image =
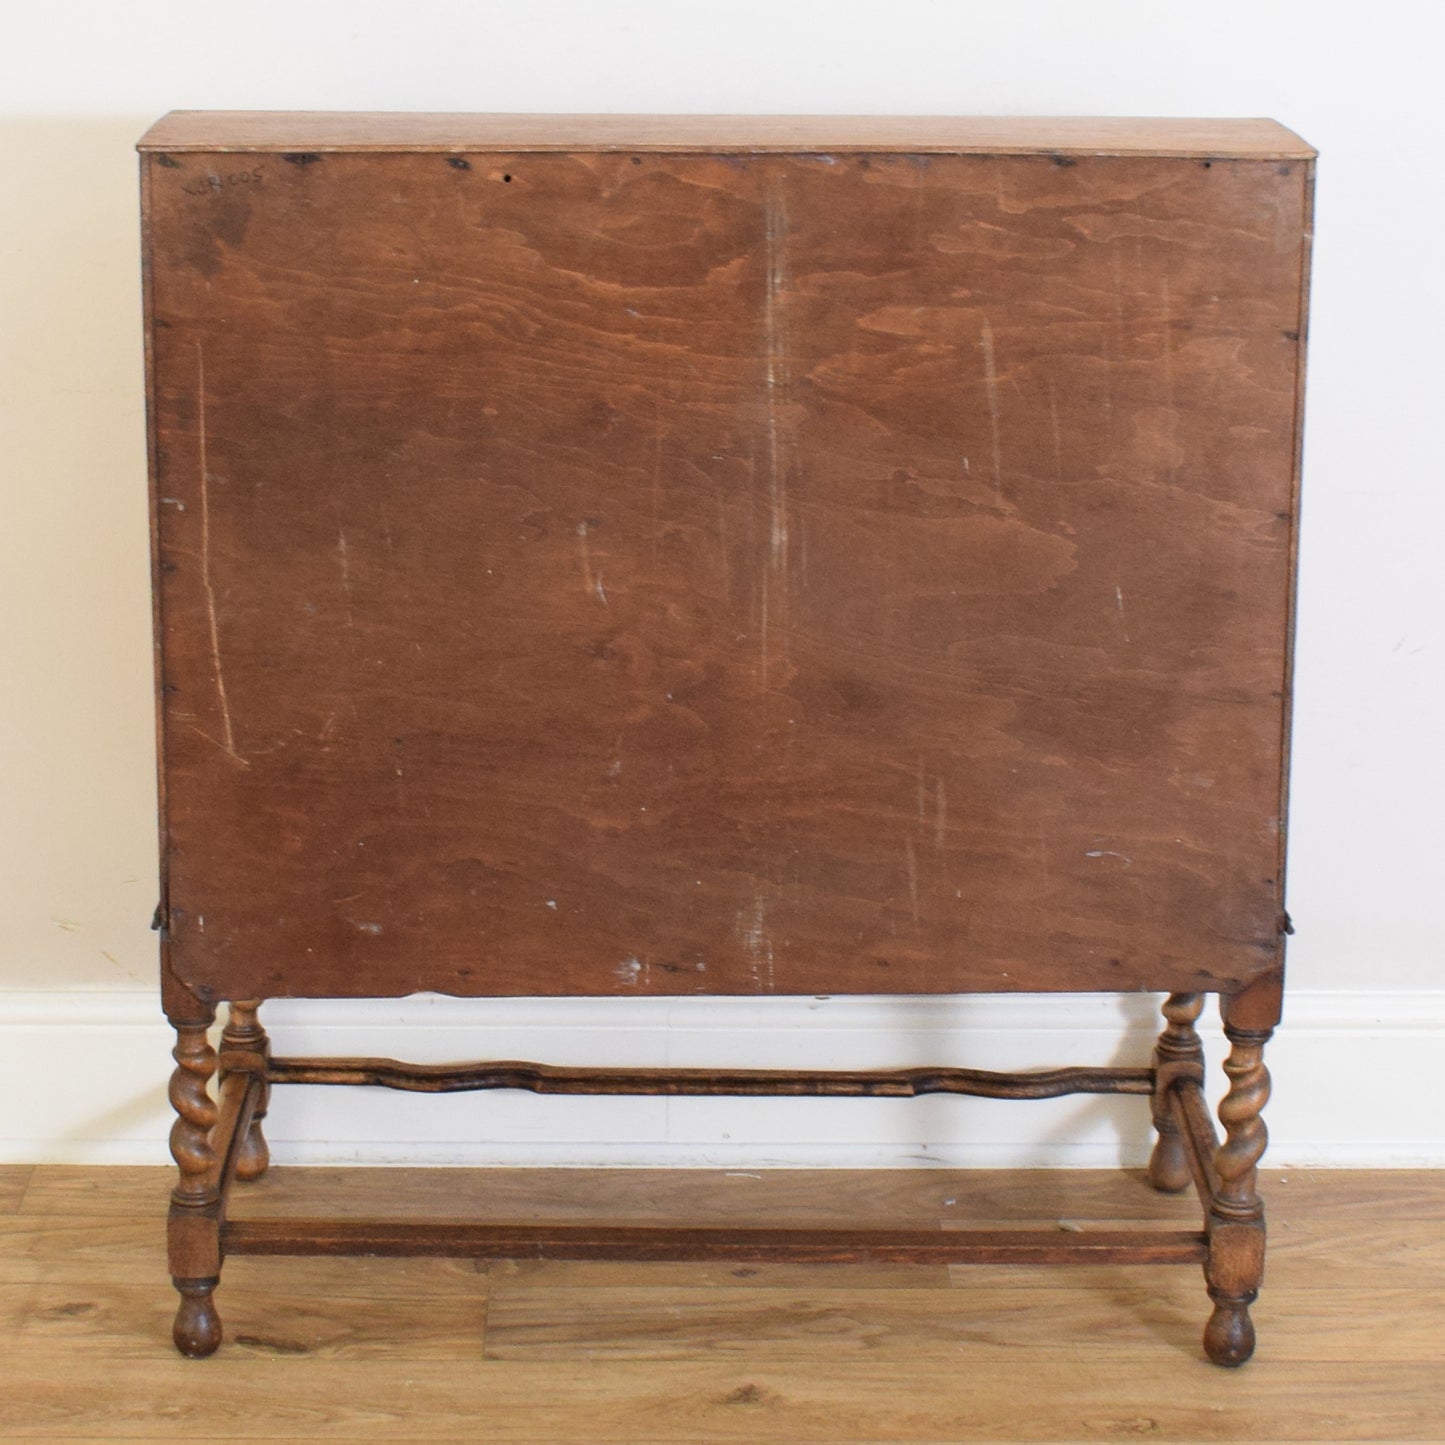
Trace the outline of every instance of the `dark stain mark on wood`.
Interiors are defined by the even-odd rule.
[[[754,1406],[765,1403],[766,1393],[761,1387],[754,1383],[747,1383],[735,1389],[723,1397],[722,1403],[726,1405]]]
[[[290,1356],[305,1356],[312,1352],[308,1346],[299,1342],[246,1333],[241,1333],[234,1336],[234,1342],[238,1346],[277,1355]]]
[[[50,1307],[41,1311],[42,1317],[52,1319],[68,1319],[81,1318],[95,1314],[98,1308],[95,1303],[86,1301],[74,1301]]]

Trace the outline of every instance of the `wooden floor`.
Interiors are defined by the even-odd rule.
[[[1272,1239],[1256,1361],[1233,1373],[1206,1364],[1197,1341],[1208,1308],[1197,1267],[965,1267],[656,1265],[234,1258],[218,1295],[227,1341],[209,1361],[183,1361],[168,1343],[173,1300],[162,1258],[167,1170],[0,1167],[0,1439],[530,1442],[861,1441],[1445,1441],[1445,1172],[1266,1172]],[[943,1223],[1037,1219],[1068,1229],[1090,1220],[1195,1220],[1192,1199],[1160,1199],[1135,1175],[1035,1172],[686,1173],[281,1169],[246,1190],[239,1213],[298,1210],[501,1219]]]

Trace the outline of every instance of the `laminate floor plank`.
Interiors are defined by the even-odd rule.
[[[47,1220],[26,1216],[0,1220],[0,1284],[103,1280],[150,1287],[166,1277],[164,1217],[132,1221],[112,1218]],[[444,1293],[466,1296],[485,1289],[486,1262],[452,1258],[412,1258],[359,1260],[341,1257],[242,1257],[226,1261],[223,1288],[253,1280],[258,1288],[287,1287],[317,1293],[345,1293],[358,1278],[358,1263],[365,1272],[367,1290],[391,1294]]]
[[[413,1360],[479,1361],[483,1356],[488,1298],[481,1278],[472,1298],[372,1288],[375,1277],[352,1275],[351,1292],[311,1293],[280,1277],[265,1285],[227,1281],[217,1293],[229,1351],[249,1351],[268,1357],[380,1358],[395,1362],[402,1354]],[[0,1328],[12,1359],[48,1352],[71,1360],[149,1361],[158,1350],[169,1350],[174,1300],[163,1278],[150,1284],[38,1284],[0,1287]]]
[[[617,1169],[401,1169],[279,1165],[256,1183],[237,1187],[232,1200],[235,1216],[304,1213],[324,1206],[349,1215],[395,1210],[398,1217],[504,1218],[518,1209],[539,1220],[615,1220],[624,1211],[642,1217],[731,1220],[776,1209],[816,1222],[888,1222],[904,1228],[938,1220],[1150,1219],[1193,1222],[1199,1214],[1193,1192],[1163,1196],[1149,1187],[1140,1171],[1082,1170],[669,1170]],[[1265,1170],[1259,1180],[1273,1217],[1353,1215],[1362,1207],[1392,1214],[1402,1209],[1439,1207],[1442,1171]],[[6,1186],[0,1169],[0,1213],[146,1215],[165,1198],[175,1177],[168,1167],[3,1166],[18,1173],[21,1202],[3,1208]]]
[[[941,1296],[935,1291],[857,1289],[846,1294],[777,1289],[594,1288],[571,1291],[493,1288],[488,1319],[487,1358],[504,1360],[621,1359],[688,1360],[717,1355],[787,1359],[815,1356],[954,1360],[977,1364],[1016,1357],[1049,1333],[1072,1358],[1097,1355],[1100,1362],[1159,1358],[1171,1348],[1183,1359],[1196,1358],[1208,1303],[1196,1272],[1154,1268],[1129,1284],[1021,1289],[992,1285]],[[1393,1322],[1389,1353],[1396,1362],[1436,1363],[1445,1337],[1445,1297],[1428,1300],[1415,1291],[1333,1290],[1327,1310],[1312,1293],[1276,1289],[1256,1307],[1264,1355],[1274,1362],[1353,1361],[1359,1354],[1357,1319],[1374,1311]]]
[[[164,1218],[167,1199],[175,1178],[175,1169],[158,1166],[117,1166],[95,1167],[60,1165],[34,1165],[18,1213],[45,1218],[88,1218],[111,1217],[142,1219]]]
[[[1256,1359],[1241,1372],[1209,1367],[1198,1346],[1208,1304],[1197,1267],[833,1266],[243,1257],[228,1261],[217,1297],[227,1341],[210,1361],[182,1361],[168,1342],[174,1298],[165,1273],[162,1220],[171,1171],[34,1167],[0,1213],[0,1439],[134,1442],[528,1442],[825,1442],[829,1445],[1157,1440],[1163,1442],[1444,1442],[1445,1425],[1445,1172],[1269,1172],[1261,1178],[1273,1230]],[[1095,1227],[1119,1220],[1197,1224],[1195,1200],[1156,1196],[1136,1174],[979,1171],[765,1173],[761,1180],[714,1171],[419,1171],[280,1169],[238,1195],[238,1213],[671,1222],[802,1222],[956,1228],[982,1222]]]
[[[1193,1222],[1199,1213],[1192,1197],[1162,1196],[1147,1186],[1141,1173],[1097,1170],[765,1170],[753,1171],[689,1170],[593,1169],[416,1169],[281,1166],[233,1193],[233,1217],[306,1215],[323,1209],[345,1218],[380,1214],[403,1219],[442,1216],[463,1220],[607,1221],[725,1223],[764,1218],[775,1224],[871,1222],[909,1228],[951,1219],[986,1218],[1004,1220],[1120,1218]],[[147,1214],[164,1201],[174,1179],[171,1169],[115,1167],[103,1171],[69,1166],[36,1166],[26,1194],[24,1212],[49,1215]],[[98,1186],[96,1172],[117,1176]]]
[[[27,1164],[2,1164],[0,1168],[0,1216],[12,1214],[19,1210],[35,1166]]]
[[[174,1431],[177,1439],[308,1437],[313,1440],[433,1439],[455,1436],[502,1441],[742,1441],[895,1442],[1005,1440],[1024,1442],[1117,1440],[1274,1442],[1441,1440],[1441,1367],[1377,1362],[1262,1368],[1229,1373],[1175,1356],[1115,1371],[1057,1348],[1052,1354],[992,1363],[985,1374],[954,1362],[849,1361],[845,1370],[825,1360],[805,1364],[601,1362],[548,1363],[488,1362],[466,1371],[449,1362],[414,1360],[387,1371],[372,1361],[242,1358],[238,1351],[216,1368],[175,1360],[87,1377],[84,1391],[76,1389],[74,1371],[41,1380],[24,1358],[0,1407],[0,1429],[7,1439],[74,1439],[103,1420],[116,1441]]]

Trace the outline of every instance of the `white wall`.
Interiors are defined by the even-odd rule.
[[[0,882],[0,1156],[160,1158],[164,1032],[152,1027],[154,854],[142,385],[133,139],[167,108],[238,108],[1274,115],[1322,150],[1310,371],[1289,904],[1300,928],[1290,955],[1293,1038],[1275,1049],[1291,1105],[1274,1110],[1277,1158],[1445,1162],[1445,1111],[1419,1104],[1389,1111],[1370,1096],[1445,1062],[1440,738],[1445,735],[1445,585],[1438,541],[1445,519],[1439,423],[1445,298],[1437,63],[1444,27],[1436,4],[1124,0],[888,0],[617,0],[451,0],[78,1],[13,8],[0,31]],[[728,1158],[820,1158],[908,1159],[926,1135],[963,1157],[1062,1160],[1071,1115],[1013,1106],[990,1151],[965,1145],[975,1124],[962,1106],[822,1118],[835,1105],[777,1103]],[[778,1030],[808,1020],[826,1033],[789,1035],[787,1059],[822,1063],[891,1026],[896,1050],[943,1049],[919,1013],[843,1002],[795,1015],[718,1004],[687,1014],[681,1038],[733,1063],[772,1056]],[[554,1102],[573,1122],[512,1102],[515,1130],[603,1156],[609,1138],[636,1158],[717,1158],[719,1107],[618,1114]],[[619,1061],[669,1047],[665,1010],[620,1004],[603,1018],[508,1004],[503,1022],[523,1036],[536,1019],[550,1059],[586,1058],[600,1036]],[[1077,1006],[1055,999],[1029,1013],[973,1011],[949,1055],[1072,1046],[1066,1033],[1030,1038],[1033,1021],[1068,1024]],[[330,1121],[276,1122],[296,1155],[347,1152],[360,1104],[333,1095]],[[1153,1028],[1131,1003],[1083,1010],[1099,1058]],[[453,1005],[393,1049],[452,1048],[451,1023],[477,1016]],[[430,1157],[480,1157],[457,1126],[407,1123],[431,1131]],[[1144,1136],[1108,1127],[1090,1157],[1137,1154]],[[348,1048],[353,1036],[333,1028],[326,1046]]]

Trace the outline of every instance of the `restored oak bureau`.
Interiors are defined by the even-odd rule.
[[[1200,1262],[1213,1303],[1204,1348],[1221,1365],[1248,1358],[1265,1241],[1255,1170],[1265,1144],[1263,1047],[1281,1012],[1286,755],[1312,150],[1274,122],[175,113],[142,140],[160,749],[162,1002],[177,1032],[170,1251],[180,1350],[204,1356],[221,1340],[213,1296],[224,1256],[246,1252],[827,1260]],[[1205,1219],[1196,1231],[681,1229],[227,1218],[228,1196],[268,1165],[261,1127],[272,1086],[290,1083],[611,1094],[1142,1096],[1158,1134],[1149,1178],[1162,1190],[1198,1187]],[[953,1067],[843,1072],[602,1068],[272,1057],[257,1010],[268,997],[395,997],[423,990],[478,997],[1156,991],[1167,998],[1157,1052],[1139,1065],[1008,1074]],[[1216,1134],[1195,1026],[1205,995],[1218,995],[1231,1048]]]

